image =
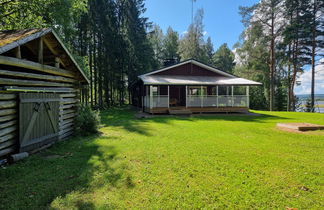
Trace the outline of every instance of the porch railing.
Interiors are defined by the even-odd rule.
[[[169,96],[167,95],[155,95],[157,96],[152,96],[152,98],[148,97],[150,96],[145,96],[144,99],[144,106],[147,107],[153,107],[151,108],[160,107],[169,107]],[[152,102],[152,106],[150,106],[151,104]]]
[[[226,95],[215,96],[207,95],[200,96],[188,95],[186,101],[187,107],[248,107],[248,101],[249,96],[243,95],[236,95],[232,96]],[[169,107],[169,96],[165,95],[159,95],[155,96],[151,96],[153,97],[151,99],[150,96],[145,96],[144,99],[144,106],[147,107],[155,108],[160,107]]]
[[[242,95],[230,96],[226,95],[218,96],[205,95],[199,96],[188,95],[190,96],[187,96],[187,107],[248,107],[248,98],[249,96]]]

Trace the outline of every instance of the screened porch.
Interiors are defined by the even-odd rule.
[[[144,89],[143,103],[145,108],[151,109],[156,108],[172,108],[177,107],[194,108],[198,107],[202,108],[213,107],[240,107],[249,108],[249,86],[212,86],[210,85],[206,86],[202,86],[166,85],[146,85]]]

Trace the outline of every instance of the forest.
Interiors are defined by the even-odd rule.
[[[193,58],[238,76],[262,82],[264,86],[254,87],[250,90],[251,98],[251,108],[265,110],[279,110],[294,111],[299,102],[294,92],[295,87],[298,83],[298,77],[307,67],[312,69],[310,111],[314,111],[315,67],[323,56],[324,41],[323,0],[263,0],[250,7],[240,6],[239,11],[245,28],[235,46],[229,46],[225,43],[215,50],[211,38],[204,37],[204,9],[198,9],[185,34],[181,34],[170,27],[164,32],[157,23],[151,22],[145,15],[145,0],[0,0],[0,30],[13,30],[18,29],[52,27],[61,37],[90,79],[89,96],[89,102],[93,108],[101,109],[130,103],[130,90],[140,74],[182,61]]]

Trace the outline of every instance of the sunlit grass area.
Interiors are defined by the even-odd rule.
[[[133,116],[135,112],[127,108],[115,108],[102,113],[102,135],[87,137],[78,137],[57,144],[53,147],[16,164],[0,169],[0,209],[40,209],[44,208],[63,209],[166,209],[228,208],[243,209],[295,208],[304,209],[308,208],[319,209],[324,206],[323,196],[324,192],[323,168],[324,158],[324,132],[315,132],[304,134],[277,130],[275,126],[277,122],[303,122],[324,124],[324,115],[311,113],[259,112],[260,116],[223,116],[177,117],[157,117],[146,119],[138,119]]]

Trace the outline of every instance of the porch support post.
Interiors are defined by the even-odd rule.
[[[187,107],[188,101],[188,89],[186,84],[185,88],[186,100],[185,108],[186,107],[187,109],[188,105]]]
[[[170,96],[169,85],[167,86],[168,96],[167,98],[168,108],[170,108],[170,102],[169,104],[170,100],[169,102],[170,98]]]
[[[246,86],[246,90],[247,104],[248,109],[249,107],[249,86]]]
[[[234,107],[234,86],[231,86],[232,98],[232,107]]]
[[[203,107],[203,86],[201,86],[201,92],[200,97],[201,107]]]
[[[217,107],[219,107],[219,104],[218,106],[219,102],[218,91],[218,86],[216,86],[216,97],[217,103]]]
[[[152,85],[148,86],[150,87],[150,109],[154,108],[153,107],[153,89]]]

